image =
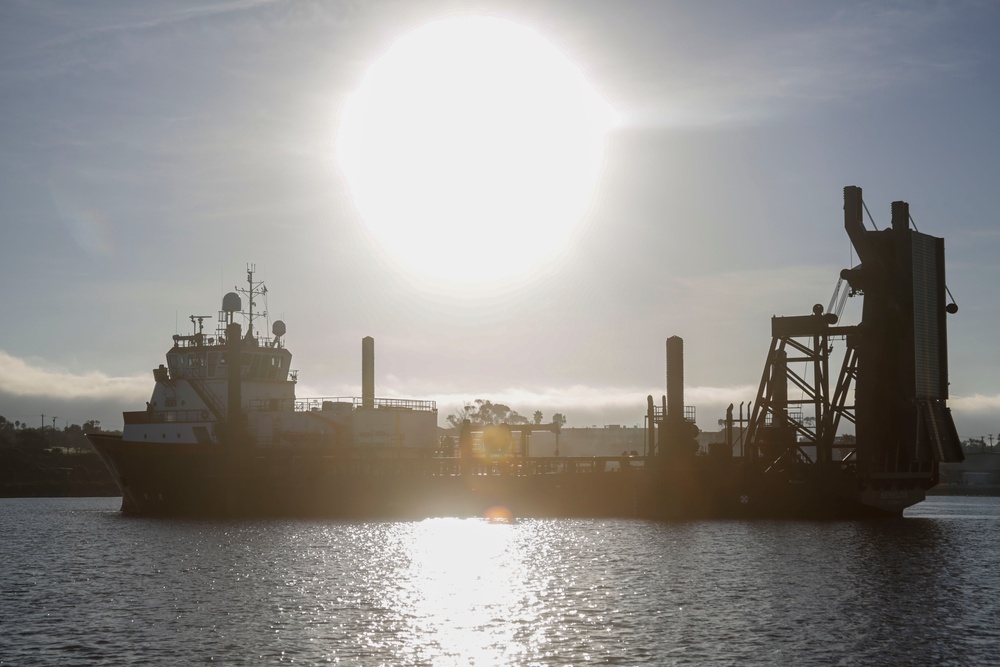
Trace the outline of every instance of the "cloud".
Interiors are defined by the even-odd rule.
[[[390,374],[381,378],[377,384],[377,397],[436,401],[439,413],[439,422],[444,426],[448,416],[478,398],[504,404],[529,419],[536,409],[542,411],[547,420],[555,412],[566,414],[569,426],[585,426],[595,424],[641,424],[646,413],[647,396],[652,395],[658,405],[665,392],[662,387],[576,384],[541,386],[481,385],[463,389],[453,385],[401,378]],[[724,417],[726,407],[731,403],[735,405],[753,400],[757,391],[756,385],[718,387],[698,386],[685,388],[685,403],[698,409],[703,428],[713,428],[719,418]],[[339,384],[308,386],[300,383],[296,390],[298,398],[357,396],[360,391],[359,385]]]
[[[964,66],[967,58],[959,52],[934,48],[925,41],[914,42],[914,35],[927,35],[954,18],[948,11],[928,11],[927,7],[899,8],[870,12],[836,11],[833,17],[818,17],[818,21],[774,34],[766,34],[756,40],[732,62],[734,80],[744,82],[745,92],[770,97],[805,97],[823,100],[832,100],[863,91],[924,80],[930,75],[944,76]]]
[[[412,387],[387,383],[386,396],[425,398],[437,401],[441,422],[464,405],[480,398],[507,405],[524,416],[530,417],[535,410],[541,410],[547,418],[556,411],[568,416],[570,427],[598,423],[641,423],[646,412],[647,396],[652,395],[658,405],[664,392],[662,388],[649,388],[576,384],[564,386],[526,387],[506,387],[493,390],[482,388],[458,393],[452,388]],[[756,394],[756,387],[748,385],[729,387],[689,387],[685,389],[685,402],[703,410],[706,424],[714,424],[718,418],[723,417],[727,404],[751,400]]]
[[[493,391],[408,393],[402,390],[400,397],[429,398],[437,401],[441,423],[462,406],[480,398],[507,405],[527,418],[536,410],[541,410],[548,419],[553,412],[561,412],[569,418],[569,426],[580,426],[615,423],[624,424],[642,423],[649,394],[659,406],[664,392],[662,388],[644,389],[632,387],[577,385],[562,387],[511,387]],[[713,430],[718,420],[724,418],[727,405],[733,404],[738,413],[740,402],[747,403],[755,399],[758,386],[749,385],[720,387],[702,386],[685,388],[685,404],[697,408],[697,423],[704,430]],[[957,418],[971,427],[984,428],[979,422],[1000,412],[1000,395],[987,396],[977,394],[966,397],[954,396],[948,401]]]
[[[653,79],[641,90],[661,89],[656,108],[639,114],[659,117],[675,125],[709,125],[739,123],[786,113],[792,104],[852,103],[860,97],[915,84],[924,86],[969,70],[982,59],[971,47],[938,37],[969,16],[954,5],[917,3],[884,7],[801,6],[798,10],[780,12],[783,19],[736,33],[729,32],[731,21],[713,21],[707,14],[696,21],[712,48],[695,60],[678,53],[667,59],[650,54],[648,61],[670,63],[671,70],[659,69],[646,74]],[[672,66],[677,60],[686,60],[683,69]],[[740,24],[753,23],[757,17],[746,17]]]
[[[86,399],[91,400],[125,400],[134,401],[140,406],[150,390],[150,379],[147,374],[139,376],[114,377],[98,372],[79,374],[60,369],[49,369],[13,356],[0,349],[0,392],[17,396],[47,398],[58,400]]]
[[[984,416],[984,412],[994,416],[1000,411],[1000,394],[990,396],[979,394],[974,394],[970,396],[952,396],[948,403],[954,412],[979,416]]]
[[[826,265],[793,265],[752,268],[735,271],[721,271],[693,277],[680,277],[677,282],[682,289],[681,293],[688,296],[693,303],[705,301],[724,301],[726,308],[758,298],[762,293],[774,300],[800,296],[804,292],[814,293],[818,289],[822,295],[835,284],[840,268]]]
[[[45,41],[39,46],[48,47],[61,47],[70,44],[116,33],[134,33],[194,22],[201,22],[212,17],[244,12],[253,8],[274,4],[269,0],[237,0],[232,2],[216,3],[210,5],[181,7],[166,5],[154,8],[149,7],[133,8],[131,12],[122,12],[120,7],[89,22],[81,21],[81,14],[77,8],[72,8],[60,17],[82,23],[84,27]]]

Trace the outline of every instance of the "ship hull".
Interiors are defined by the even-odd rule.
[[[714,461],[704,457],[681,465],[644,468],[630,459],[545,459],[464,462],[454,459],[377,459],[308,451],[278,450],[235,453],[195,444],[181,445],[135,443],[97,433],[89,439],[121,487],[125,513],[156,516],[325,517],[351,519],[387,518],[414,519],[439,516],[588,517],[631,517],[668,520],[754,518],[841,519],[901,515],[904,508],[925,499],[921,487],[880,493],[860,490],[852,479],[812,480],[751,476],[733,459]]]

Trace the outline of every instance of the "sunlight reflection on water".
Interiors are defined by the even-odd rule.
[[[495,664],[501,661],[510,647],[515,652],[506,658],[516,658],[520,643],[516,640],[514,624],[532,626],[537,622],[538,601],[524,583],[528,579],[525,544],[512,525],[492,524],[481,520],[435,519],[409,525],[400,535],[401,547],[409,557],[408,567],[404,568],[400,586],[387,590],[389,606],[397,606],[408,621],[409,644],[421,648],[415,657],[419,661],[468,659],[472,664]]]
[[[1000,632],[996,628],[1000,582],[993,563],[1000,499],[931,499],[906,520],[859,522],[655,522],[620,520],[532,520],[498,524],[483,520],[436,519],[417,522],[173,521],[123,518],[106,499],[0,500],[0,664],[181,664],[219,660],[231,664],[339,662],[366,665],[431,665],[724,664],[1000,664]]]

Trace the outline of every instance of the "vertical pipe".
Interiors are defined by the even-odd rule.
[[[784,426],[787,422],[788,394],[787,354],[783,349],[779,349],[774,356],[774,363],[772,367],[771,384],[771,398],[772,414],[775,426]]]
[[[647,446],[646,455],[651,457],[655,455],[656,451],[656,432],[655,415],[654,400],[651,394],[647,398]]]
[[[672,336],[666,340],[667,386],[667,408],[665,416],[669,418],[671,422],[681,422],[684,417],[684,377],[683,354],[683,339],[677,336]]]
[[[731,402],[727,408],[725,422],[725,441],[730,456],[732,453],[732,449],[734,444],[733,437],[733,416],[734,406]]]
[[[362,407],[367,408],[374,408],[375,402],[375,373],[374,368],[375,358],[373,337],[367,336],[362,339]]]
[[[859,256],[866,254],[867,246],[864,240],[863,204],[862,189],[856,186],[845,186],[844,191],[844,202],[845,228],[855,248],[859,252]]]
[[[229,323],[226,328],[226,352],[227,378],[227,409],[224,447],[235,448],[238,444],[241,433],[240,427],[242,422],[241,413],[241,326],[237,323]]]
[[[891,203],[891,225],[894,232],[902,232],[909,230],[909,210],[908,203],[903,201],[896,201]]]

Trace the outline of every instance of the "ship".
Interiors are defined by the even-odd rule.
[[[153,370],[154,390],[145,410],[125,412],[122,434],[94,433],[87,435],[122,491],[122,512],[146,516],[323,517],[346,519],[414,519],[439,516],[482,517],[497,520],[533,517],[634,517],[658,520],[753,518],[831,519],[900,516],[940,481],[940,465],[964,459],[948,401],[947,316],[958,311],[945,282],[943,239],[915,230],[907,202],[892,202],[889,226],[867,229],[861,187],[844,187],[844,226],[860,262],[842,271],[828,307],[817,304],[805,315],[772,317],[770,343],[756,397],[727,411],[719,439],[700,449],[693,409],[684,405],[683,340],[675,335],[666,341],[667,385],[660,402],[647,398],[643,455],[607,457],[558,456],[559,423],[484,428],[465,421],[455,439],[438,435],[435,401],[375,398],[373,338],[362,339],[362,397],[298,399],[284,322],[275,320],[267,336],[255,326],[264,313],[253,308],[268,292],[248,266],[247,287],[225,294],[214,334],[203,331],[208,316],[191,316],[192,333],[174,336],[164,364]],[[528,442],[538,430],[556,435],[555,456],[532,456]],[[846,326],[839,321],[848,296],[863,299],[860,323]]]

